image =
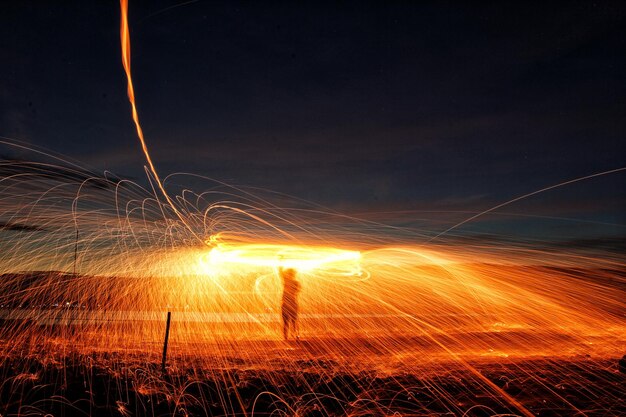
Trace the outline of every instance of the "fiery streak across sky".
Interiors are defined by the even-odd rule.
[[[290,260],[282,263],[289,266],[296,266],[309,270],[313,268],[324,266],[328,263],[336,264],[338,260],[348,259],[353,260],[358,254],[347,252],[342,253],[338,250],[329,249],[316,251],[310,247],[305,249],[290,247],[276,247],[272,248],[268,245],[250,246],[240,247],[230,251],[225,251],[221,244],[216,248],[212,249],[209,255],[212,263],[238,263],[263,265],[272,264],[272,258],[281,253],[290,253]],[[128,0],[120,0],[121,17],[120,26],[120,33],[122,60],[127,80],[127,92],[132,111],[132,117],[135,124],[138,137],[150,171],[154,178],[160,191],[176,215],[189,229],[191,233],[198,237],[189,225],[164,187],[162,182],[150,155],[139,119],[131,73],[131,44],[128,20]],[[294,255],[303,253],[307,254],[303,259],[299,258],[293,259]],[[230,210],[241,210],[231,206]],[[335,252],[327,255],[328,251]]]
[[[127,79],[127,94],[131,105],[132,113],[132,117],[135,124],[137,133],[140,143],[151,173],[155,180],[159,189],[172,209],[183,223],[186,222],[165,189],[152,160],[142,130],[137,109],[131,71],[131,44],[129,27],[128,22],[128,0],[120,0],[121,17],[120,28],[120,33],[122,60]]]

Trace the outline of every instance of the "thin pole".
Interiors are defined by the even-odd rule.
[[[77,257],[78,239],[79,233],[78,229],[76,229],[75,244],[74,258],[74,262],[73,275],[76,276],[76,271]]]
[[[167,316],[166,329],[164,343],[162,359],[162,369],[164,373],[166,370],[165,366],[166,364],[166,360],[168,343],[170,327],[171,319],[171,312],[168,311]]]

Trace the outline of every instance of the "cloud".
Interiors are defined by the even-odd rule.
[[[24,176],[58,182],[71,183],[84,183],[84,186],[102,189],[111,189],[118,186],[122,179],[116,175],[108,172],[101,174],[82,168],[74,166],[57,165],[43,162],[19,160],[0,156],[0,178],[5,178],[17,175]]]
[[[584,250],[597,250],[607,252],[615,253],[620,255],[626,253],[626,235],[619,235],[617,236],[603,236],[573,239],[555,243],[554,245],[560,248]]]
[[[16,223],[10,222],[0,221],[0,230],[12,231],[25,232],[44,231],[47,229],[34,225],[28,225],[21,223]]]

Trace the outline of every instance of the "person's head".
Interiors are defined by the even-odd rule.
[[[284,280],[294,280],[296,276],[296,270],[292,268],[286,268],[288,269],[283,269],[281,274]]]

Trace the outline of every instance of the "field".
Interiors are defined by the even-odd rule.
[[[231,311],[218,308],[220,303],[206,303],[204,312],[193,305],[170,306],[172,318],[165,370],[161,368],[166,316],[165,310],[150,309],[147,300],[160,300],[161,292],[132,291],[143,296],[134,301],[124,298],[124,305],[144,308],[116,310],[88,303],[89,297],[68,302],[41,297],[41,286],[54,280],[74,282],[64,288],[81,288],[94,278],[43,273],[27,282],[24,275],[4,276],[22,281],[25,294],[32,290],[39,305],[5,304],[1,310],[3,356],[0,369],[2,415],[147,415],[292,415],[296,416],[429,415],[488,416],[499,415],[559,415],[618,416],[626,414],[626,375],[617,365],[626,345],[623,312],[619,307],[624,275],[618,271],[601,271],[469,264],[455,267],[488,275],[540,275],[556,283],[558,277],[570,279],[568,296],[572,297],[587,284],[605,283],[605,293],[596,288],[594,295],[603,294],[603,304],[581,310],[569,308],[555,297],[542,299],[543,310],[529,310],[530,302],[517,308],[483,304],[482,311],[457,311],[412,289],[409,298],[386,299],[381,289],[364,291],[378,297],[363,307],[346,289],[342,304],[329,292],[303,291],[300,340],[282,341],[278,310],[265,307],[254,290],[233,292],[221,300]],[[375,273],[368,280],[349,286],[359,294],[377,278]],[[136,280],[107,278],[102,280],[119,290],[121,285]],[[435,272],[429,267],[420,266],[422,274]],[[578,277],[578,288],[572,285],[574,275]],[[406,291],[410,283],[402,279]]]
[[[140,351],[107,353],[42,355],[36,350],[48,348],[35,343],[18,358],[4,359],[0,370],[3,380],[1,396],[3,406],[2,415],[120,415],[124,416],[161,415],[296,415],[300,416],[345,415],[461,415],[472,416],[521,415],[520,404],[529,414],[543,416],[584,415],[592,416],[624,415],[626,408],[624,394],[625,374],[617,371],[617,360],[587,356],[562,358],[506,359],[483,358],[464,363],[448,362],[421,363],[413,358],[406,358],[393,369],[382,369],[387,356],[374,352],[366,357],[347,358],[329,353],[327,343],[323,347],[304,341],[299,345],[288,345],[281,342],[264,344],[263,361],[237,351],[224,355],[224,346],[216,347],[216,356],[212,358],[193,358],[177,354],[171,359],[164,374],[160,369],[158,354],[151,357]],[[372,369],[362,364],[376,362],[379,369]],[[252,348],[239,343],[238,349]]]

